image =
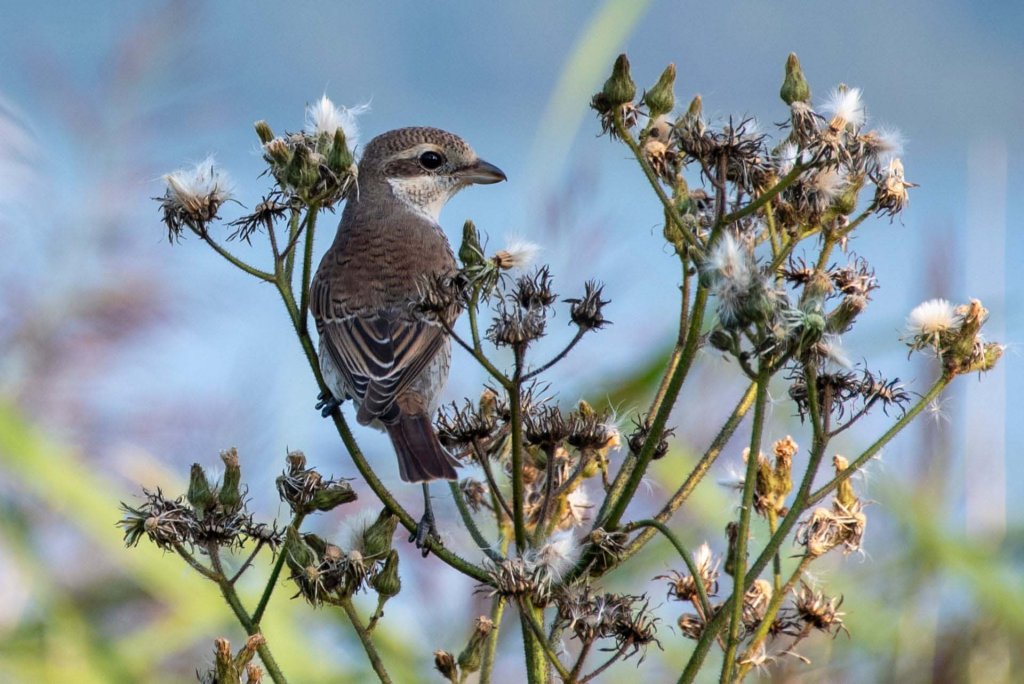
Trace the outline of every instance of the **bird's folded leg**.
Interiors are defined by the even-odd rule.
[[[430,554],[430,542],[432,541],[440,545],[440,536],[437,530],[431,504],[428,483],[423,482],[424,500],[424,513],[415,530],[409,537],[409,542],[414,542],[416,547],[421,549],[423,558]]]
[[[321,412],[322,417],[327,418],[340,409],[343,400],[336,399],[329,391],[325,390],[320,393],[317,397],[318,401],[315,408]]]

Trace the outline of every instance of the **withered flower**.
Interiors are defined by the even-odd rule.
[[[570,315],[572,321],[582,330],[597,330],[609,323],[603,316],[603,307],[608,304],[611,300],[602,300],[603,285],[596,281],[591,280],[584,284],[584,295],[580,298],[571,298],[564,301],[571,304]]]
[[[721,560],[713,555],[708,544],[704,543],[699,547],[694,555],[693,561],[698,571],[700,580],[708,597],[717,594],[718,588],[718,570]],[[699,594],[697,588],[697,578],[690,574],[684,575],[674,570],[668,575],[661,575],[654,578],[669,580],[668,597],[675,600],[695,603],[699,602]]]
[[[289,204],[281,201],[281,193],[273,193],[264,197],[256,206],[253,212],[229,223],[230,226],[234,226],[236,230],[228,236],[228,240],[240,239],[250,243],[252,234],[261,228],[271,229],[275,223],[287,214],[291,208]]]
[[[795,607],[798,617],[811,627],[836,636],[841,631],[845,631],[850,634],[843,624],[842,617],[844,613],[837,611],[843,601],[843,597],[835,598],[828,598],[821,592],[816,592],[802,580],[800,588],[794,592],[795,596]]]

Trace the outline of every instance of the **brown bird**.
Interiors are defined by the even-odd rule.
[[[368,142],[358,168],[358,188],[347,201],[334,242],[324,255],[311,285],[310,307],[320,336],[319,364],[332,397],[320,396],[325,417],[349,397],[355,402],[358,423],[386,429],[397,453],[402,480],[425,483],[437,479],[456,479],[456,462],[438,442],[431,421],[450,369],[450,342],[442,324],[417,312],[416,303],[423,279],[456,271],[454,254],[438,222],[441,209],[454,194],[468,185],[497,183],[507,178],[499,168],[478,158],[470,146],[455,134],[434,128],[414,127],[389,131]],[[417,541],[420,545],[433,527],[428,496],[423,526]]]

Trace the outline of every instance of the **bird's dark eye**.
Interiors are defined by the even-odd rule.
[[[425,169],[432,170],[436,169],[444,163],[445,159],[440,153],[433,151],[426,151],[421,154],[419,158],[420,163]]]

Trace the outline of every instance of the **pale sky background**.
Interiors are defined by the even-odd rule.
[[[965,377],[944,406],[959,467],[967,474],[953,518],[996,536],[1008,517],[1019,525],[1024,505],[1005,496],[1021,486],[1024,467],[1015,455],[1024,444],[1024,422],[1013,398],[1024,389],[1020,350],[1024,332],[1020,274],[1024,123],[1024,4],[1013,2],[863,2],[838,4],[746,1],[725,3],[464,2],[312,3],[5,3],[0,40],[0,234],[6,245],[0,270],[6,290],[0,321],[17,321],[15,301],[60,312],[61,300],[82,287],[125,277],[104,258],[110,238],[127,250],[119,262],[153,275],[174,299],[144,336],[126,343],[100,374],[63,380],[57,392],[88,397],[95,420],[110,436],[91,458],[113,465],[144,449],[177,468],[232,444],[250,458],[253,490],[270,486],[286,447],[301,448],[338,474],[355,475],[331,426],[313,411],[316,389],[274,292],[230,268],[192,238],[169,248],[152,197],[161,193],[159,175],[212,154],[234,179],[238,200],[251,207],[266,188],[251,123],[265,118],[277,132],[301,128],[304,105],[325,93],[341,105],[371,101],[372,111],[360,120],[364,141],[384,130],[407,125],[435,125],[461,134],[484,158],[506,170],[509,183],[467,190],[446,208],[441,221],[454,241],[465,218],[473,218],[496,247],[513,235],[540,243],[563,296],[574,295],[588,277],[606,281],[612,327],[587,341],[549,377],[566,402],[613,387],[637,358],[665,346],[673,336],[676,265],[660,238],[660,210],[623,148],[596,136],[599,125],[586,107],[619,51],[628,51],[639,86],[650,85],[669,61],[678,66],[676,93],[681,105],[700,92],[709,116],[756,115],[767,132],[787,116],[778,94],[787,53],[796,51],[818,102],[839,82],[862,88],[870,121],[898,127],[908,139],[904,159],[908,179],[919,184],[901,221],[869,221],[852,247],[875,265],[882,288],[847,346],[851,355],[923,389],[929,373],[896,341],[907,311],[924,299],[942,295],[959,303],[978,296],[992,312],[988,336],[1010,345],[1001,367],[980,382]],[[219,409],[198,431],[146,441],[140,426],[192,396]],[[482,376],[458,355],[449,397],[476,395]],[[368,450],[381,450],[381,473],[397,486],[393,455],[379,438],[359,431]],[[18,386],[21,360],[0,362],[0,389]],[[62,415],[39,415],[35,419],[74,442]],[[578,41],[600,11],[601,39],[582,46]],[[901,441],[886,451],[885,468],[900,472]],[[333,234],[333,216],[322,219],[317,259]],[[591,59],[563,78],[563,68],[575,53]],[[550,328],[569,337],[564,313]],[[941,278],[929,272],[929,263],[941,263]],[[789,407],[774,412],[784,427]],[[414,503],[419,489],[402,495]]]

